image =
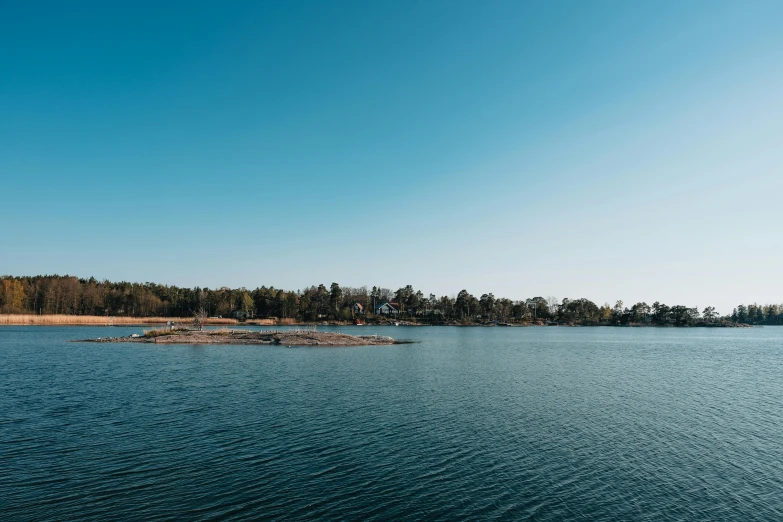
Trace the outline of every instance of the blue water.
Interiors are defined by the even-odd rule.
[[[68,343],[72,339],[141,332],[141,328],[69,327],[1,327],[0,332],[0,517],[4,520],[230,520],[276,519],[415,520],[781,520],[783,507],[783,327],[744,329],[518,328],[344,328],[349,332],[376,333],[420,340],[417,344],[376,347],[302,348],[243,346],[174,346]]]

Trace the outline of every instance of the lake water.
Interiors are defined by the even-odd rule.
[[[0,332],[0,517],[4,520],[248,520],[264,518],[374,520],[781,520],[783,507],[783,327],[724,329],[349,327],[340,331],[383,334],[422,341],[416,344],[349,348],[299,348],[244,346],[174,346],[68,343],[72,339],[142,332],[140,327],[1,327]]]

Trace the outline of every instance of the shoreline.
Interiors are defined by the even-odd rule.
[[[434,324],[422,323],[398,325],[379,323],[361,324],[361,326],[380,327],[417,328],[430,327],[439,328],[443,327],[464,328],[603,328],[659,328],[664,329],[679,328],[762,328],[770,325],[754,324],[708,324],[688,325],[632,324],[513,324],[500,326],[492,324]],[[43,328],[60,326],[73,327],[77,326],[92,327],[116,327],[139,328],[161,326],[167,324],[163,322],[135,322],[108,324],[102,323],[22,323],[8,323],[0,322],[0,328],[7,326],[34,326]],[[357,325],[349,323],[299,323],[277,324],[258,324],[237,322],[229,324],[219,323],[207,323],[203,326],[231,326],[242,328],[250,326],[259,327],[277,327],[292,328],[317,326],[338,327],[352,327]],[[192,326],[193,323],[175,323],[176,326]]]
[[[570,328],[596,328],[600,327],[615,328],[755,328],[765,326],[741,323],[725,323],[684,325],[636,324],[540,324],[532,323],[494,324],[470,323],[408,323],[395,325],[389,322],[372,322],[358,326],[409,327],[419,328],[427,326],[436,327],[449,326],[463,328],[549,328],[553,327]],[[189,318],[149,318],[131,317],[123,318],[119,321],[94,320],[89,316],[73,316],[83,318],[79,320],[68,319],[31,321],[27,320],[10,320],[0,317],[0,327],[7,326],[72,326],[135,327],[140,328],[144,327],[165,326],[171,321],[175,327],[188,328],[193,326],[193,320]],[[203,321],[202,326],[267,327],[285,327],[290,328],[328,326],[352,327],[358,325],[348,322],[339,322],[335,321],[300,323],[288,322],[280,323],[269,320],[240,322],[236,320],[214,319]]]
[[[149,327],[166,325],[171,322],[175,327],[188,328],[193,326],[193,318],[163,317],[118,317],[90,316],[55,315],[0,315],[0,326],[58,326]],[[765,325],[753,325],[742,323],[701,323],[690,325],[665,325],[634,323],[624,324],[534,323],[470,323],[448,322],[413,322],[401,321],[396,325],[391,321],[368,322],[360,326],[389,327],[395,326],[404,327],[471,327],[496,328],[561,327],[578,327],[647,328],[753,328]],[[277,321],[273,319],[248,320],[241,322],[235,319],[217,318],[202,319],[202,326],[265,327],[316,327],[320,326],[337,327],[349,327],[356,326],[352,322],[332,321],[310,322],[294,322],[289,320]]]

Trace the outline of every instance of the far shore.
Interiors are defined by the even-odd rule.
[[[0,314],[0,326],[148,326],[172,324],[176,326],[190,326],[194,324],[194,317],[138,317],[116,316],[58,315]],[[527,327],[544,326],[586,327],[597,326],[628,327],[685,328],[699,327],[716,328],[727,327],[732,328],[753,326],[740,323],[714,322],[710,323],[702,322],[687,326],[646,324],[642,323],[614,324],[604,322],[596,324],[562,323],[540,321],[507,323],[499,322],[472,322],[440,321],[434,322],[410,320],[396,320],[376,316],[366,324],[370,326],[449,326],[472,327]],[[250,319],[242,321],[232,318],[211,317],[199,319],[202,326],[351,326],[355,323],[345,321],[298,322],[293,319],[277,318]]]

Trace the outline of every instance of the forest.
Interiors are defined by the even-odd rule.
[[[56,314],[146,317],[192,317],[199,314],[215,317],[282,318],[305,322],[329,320],[346,321],[353,319],[356,302],[362,306],[362,317],[373,319],[375,306],[390,302],[398,309],[398,319],[432,324],[549,323],[583,325],[632,325],[687,326],[730,324],[783,325],[783,304],[740,304],[727,315],[720,316],[710,305],[700,311],[694,307],[641,302],[628,307],[621,301],[599,305],[585,298],[559,300],[553,297],[535,297],[519,300],[496,298],[491,292],[475,297],[464,289],[452,297],[426,294],[410,285],[394,290],[378,287],[342,287],[338,284],[312,286],[294,291],[262,286],[252,290],[244,288],[187,288],[149,283],[114,282],[54,275],[24,277],[0,276],[0,314]]]

